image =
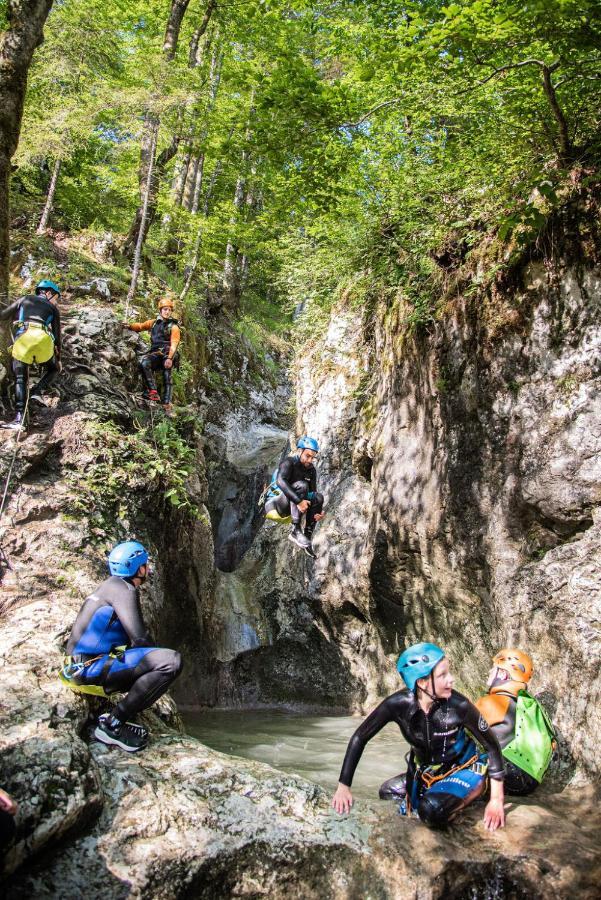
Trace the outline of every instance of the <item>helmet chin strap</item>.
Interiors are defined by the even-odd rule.
[[[428,696],[432,701],[440,699],[436,693],[434,683],[434,675],[432,670],[430,674],[431,685],[432,689],[432,693],[430,693],[424,688],[418,685],[418,689]]]

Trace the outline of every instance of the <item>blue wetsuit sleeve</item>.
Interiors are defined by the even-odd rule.
[[[504,777],[504,765],[502,753],[499,743],[491,727],[476,707],[467,698],[463,697],[464,705],[464,724],[467,729],[488,754],[488,773],[490,778],[502,781]]]
[[[292,465],[293,465],[291,457],[287,457],[281,464],[278,470],[276,482],[280,489],[289,500],[297,505],[302,502],[302,498],[294,491],[290,483],[292,472]]]
[[[392,698],[387,698],[369,715],[353,734],[349,742],[343,763],[339,779],[340,783],[350,787],[353,779],[354,773],[367,743],[387,724],[394,720]]]

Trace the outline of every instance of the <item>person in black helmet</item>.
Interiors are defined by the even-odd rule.
[[[41,365],[44,371],[41,377],[30,393],[30,400],[44,406],[43,394],[52,384],[61,369],[61,325],[60,314],[57,304],[61,295],[59,286],[50,280],[43,280],[38,283],[34,295],[26,295],[0,311],[0,321],[12,319],[15,326],[12,367],[15,378],[15,399],[16,415],[14,421],[1,426],[6,428],[19,429],[24,426],[24,418],[27,396],[29,364],[16,357],[15,350],[19,340],[30,327],[38,330],[47,343],[50,355]]]
[[[386,698],[367,718],[351,737],[332,804],[338,813],[348,812],[353,802],[351,787],[353,776],[367,742],[388,723],[395,722],[411,748],[408,773],[385,782],[380,789],[380,797],[385,799],[397,797],[405,803],[405,813],[415,813],[426,825],[444,827],[465,807],[483,794],[490,778],[490,797],[484,813],[484,826],[491,831],[504,826],[504,765],[500,746],[490,727],[474,705],[463,695],[453,690],[453,677],[444,651],[436,645],[423,642],[407,648],[399,658],[397,668],[407,687]],[[475,741],[483,747],[479,751]]]
[[[144,727],[130,721],[136,714],[148,708],[165,693],[181,672],[182,662],[179,652],[156,646],[144,625],[139,604],[138,589],[148,576],[148,551],[136,540],[119,543],[111,552],[108,559],[110,575],[85,601],[75,621],[66,649],[66,657],[60,676],[62,683],[76,692],[107,695],[117,692],[126,694],[111,711],[100,716],[94,734],[97,740],[132,753],[144,749],[148,741],[148,732]]]
[[[324,496],[316,490],[316,471],[314,463],[319,451],[318,441],[311,437],[301,437],[297,443],[297,453],[285,458],[278,468],[274,481],[270,486],[265,503],[265,511],[268,519],[273,513],[281,520],[290,516],[292,523],[289,540],[314,559],[315,555],[312,546],[312,537],[316,525],[325,515],[323,511]],[[305,515],[304,532],[300,523]]]

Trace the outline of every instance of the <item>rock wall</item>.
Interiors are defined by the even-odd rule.
[[[236,572],[236,597],[252,596],[252,608],[238,607],[238,631],[251,628],[254,643],[228,641],[213,699],[226,703],[267,702],[364,709],[397,684],[394,658],[409,642],[431,639],[447,647],[461,688],[475,698],[482,690],[492,653],[503,644],[518,644],[531,653],[536,670],[531,689],[543,697],[558,729],[563,772],[577,768],[589,777],[599,776],[599,616],[601,612],[601,393],[601,270],[597,262],[600,241],[580,208],[554,222],[555,254],[533,251],[511,270],[504,283],[477,298],[455,294],[437,321],[421,332],[408,333],[402,299],[368,314],[339,305],[322,342],[304,349],[297,360],[297,431],[315,435],[321,442],[320,480],[327,496],[327,515],[315,534],[316,563],[293,551],[281,527],[267,525]],[[207,630],[223,646],[224,619]]]

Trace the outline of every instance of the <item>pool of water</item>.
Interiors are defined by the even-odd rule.
[[[363,719],[351,716],[315,716],[272,710],[206,710],[183,713],[187,731],[212,749],[229,754],[263,762],[288,773],[295,773],[316,783],[328,790],[335,789],[349,738]],[[377,799],[379,786],[385,780],[406,769],[404,758],[409,746],[404,742],[396,725],[390,724],[383,729],[366,747],[355,776],[352,789],[355,796],[364,799]]]

